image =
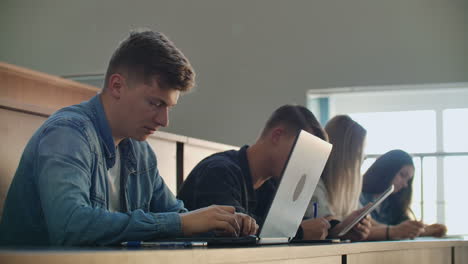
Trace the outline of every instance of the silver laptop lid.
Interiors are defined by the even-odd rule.
[[[297,230],[302,220],[330,153],[333,145],[303,130],[301,130],[292,149],[289,159],[285,168],[277,190],[259,235],[261,244],[282,243],[287,242],[296,235]]]

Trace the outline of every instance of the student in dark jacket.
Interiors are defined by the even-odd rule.
[[[260,227],[263,223],[276,189],[276,183],[280,178],[297,134],[302,129],[322,139],[327,140],[326,134],[313,114],[306,107],[290,105],[284,105],[277,109],[268,120],[258,140],[251,146],[245,145],[238,151],[233,150],[215,154],[202,160],[190,173],[180,190],[178,197],[183,200],[188,209],[195,209],[214,204],[235,206],[237,212],[242,212],[255,218]],[[303,220],[296,236],[305,239],[324,239],[329,233],[330,223],[324,218]],[[368,224],[366,220],[351,232],[355,237],[364,236],[368,230]]]

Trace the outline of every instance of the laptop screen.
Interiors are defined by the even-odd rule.
[[[288,160],[283,170],[282,176],[273,200],[263,225],[259,234],[260,239],[260,243],[283,243],[294,237],[301,222],[326,163],[331,151],[332,145],[313,135],[303,130],[301,130],[296,139],[290,152]]]

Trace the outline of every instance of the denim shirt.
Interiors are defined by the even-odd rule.
[[[107,171],[115,164],[115,149],[111,131],[98,94],[89,101],[62,109],[53,114],[36,132],[26,146],[8,193],[0,226],[0,245],[110,245],[132,240],[147,240],[163,237],[174,237],[182,235],[180,213],[187,211],[181,201],[177,200],[165,184],[157,169],[156,156],[147,142],[141,142],[131,139],[124,139],[119,145],[121,157],[121,187],[120,197],[122,212],[108,212],[109,198]]]

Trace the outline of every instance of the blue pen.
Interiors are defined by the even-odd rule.
[[[202,242],[178,241],[168,242],[164,241],[160,242],[153,242],[133,241],[130,241],[126,242],[122,242],[121,245],[127,247],[149,247],[170,248],[176,248],[180,247],[185,248],[196,247],[200,247],[207,246],[207,242]]]
[[[314,215],[314,219],[317,218],[318,212],[318,203],[316,202],[313,203]]]

